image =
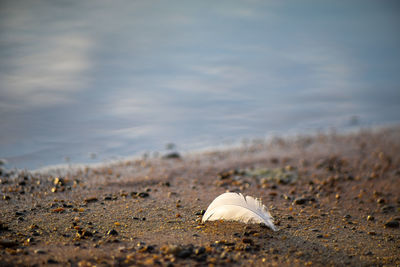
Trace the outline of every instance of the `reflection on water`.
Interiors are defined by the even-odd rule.
[[[293,1],[282,3],[275,1],[93,1],[72,1],[68,3],[41,0],[37,1],[1,1],[0,6],[0,145],[1,157],[7,158],[10,166],[36,168],[43,165],[64,163],[66,158],[73,162],[90,162],[164,149],[165,143],[174,142],[183,150],[200,148],[246,137],[263,137],[271,134],[305,132],[333,127],[342,129],[350,125],[372,125],[399,121],[400,107],[399,71],[400,67],[400,38],[398,34],[400,5],[395,1],[353,1],[349,2],[325,1]]]

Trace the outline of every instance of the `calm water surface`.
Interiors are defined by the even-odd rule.
[[[273,134],[302,133],[333,128],[344,129],[350,126],[368,126],[400,122],[400,5],[398,1],[146,1],[22,1],[0,1],[0,157],[8,160],[8,167],[35,169],[44,165],[83,162],[87,163],[140,154],[144,151],[163,151],[167,143],[174,142],[179,150],[197,149],[253,137],[262,138]]]

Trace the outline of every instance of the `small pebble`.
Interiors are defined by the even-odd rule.
[[[172,153],[169,153],[163,156],[162,158],[165,159],[180,159],[181,157],[179,153],[175,152],[170,152]]]
[[[52,212],[55,213],[61,213],[65,211],[65,209],[61,207],[59,208],[53,209]]]
[[[64,180],[61,178],[57,177],[53,180],[53,184],[56,185],[60,185],[61,186],[65,184]]]
[[[175,245],[165,245],[160,248],[160,249],[163,253],[164,254],[171,254],[176,255],[183,249],[179,246]]]
[[[84,201],[87,203],[91,203],[96,202],[99,200],[95,197],[92,197],[88,198],[84,199]]]
[[[46,251],[45,251],[41,249],[38,249],[34,250],[34,253],[37,254],[46,254]]]
[[[196,211],[195,215],[204,215],[205,211],[206,210],[201,210],[197,212]]]
[[[309,200],[306,198],[296,198],[293,203],[297,205],[301,205],[304,204]]]
[[[195,249],[194,252],[197,256],[198,255],[202,254],[206,251],[204,247],[199,247]]]
[[[150,195],[146,192],[142,192],[138,193],[138,196],[142,198],[150,197],[148,196]]]
[[[107,233],[107,235],[111,235],[115,236],[119,234],[118,233],[116,230],[112,229],[113,230],[109,230]]]
[[[248,238],[243,238],[242,241],[243,243],[248,244],[253,244],[254,243],[252,239]]]
[[[2,239],[4,240],[0,240],[0,247],[8,248],[18,246],[18,243],[14,241],[10,240]]]
[[[387,213],[395,211],[395,207],[390,205],[384,205],[381,209],[383,213]]]
[[[377,198],[377,203],[380,204],[384,204],[386,202],[385,199],[381,198],[379,198],[378,200]]]
[[[387,228],[398,228],[399,226],[399,221],[393,220],[386,222],[384,226]]]
[[[182,249],[177,255],[178,258],[184,259],[189,257],[192,253],[192,249],[190,248],[184,248],[186,249]]]
[[[51,258],[47,260],[47,263],[50,264],[58,264],[59,262]]]

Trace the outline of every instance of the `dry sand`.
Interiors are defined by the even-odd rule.
[[[400,264],[400,127],[390,127],[384,129],[363,131],[353,134],[322,134],[289,139],[277,138],[268,143],[256,142],[236,149],[187,155],[179,158],[154,158],[130,161],[111,165],[74,171],[59,177],[47,174],[13,173],[2,170],[0,188],[0,266],[31,265],[97,266],[164,265],[170,266],[191,265],[301,266],[344,265],[359,266],[384,265],[395,266]],[[263,226],[221,221],[201,223],[201,215],[214,198],[226,191],[233,191],[260,198],[269,209],[279,230],[275,232]]]

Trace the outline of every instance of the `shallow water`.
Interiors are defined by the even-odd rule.
[[[0,157],[7,159],[9,167],[32,168],[69,162],[95,162],[139,154],[145,151],[163,151],[167,143],[174,142],[179,150],[194,149],[237,141],[243,138],[263,138],[274,134],[299,133],[335,128],[342,129],[400,122],[400,104],[400,38],[398,33],[400,5],[395,1],[354,1],[341,3],[336,1],[291,1],[283,3],[276,1],[164,1],[99,1],[91,2],[73,1],[67,4],[51,1],[2,1],[0,11]]]

